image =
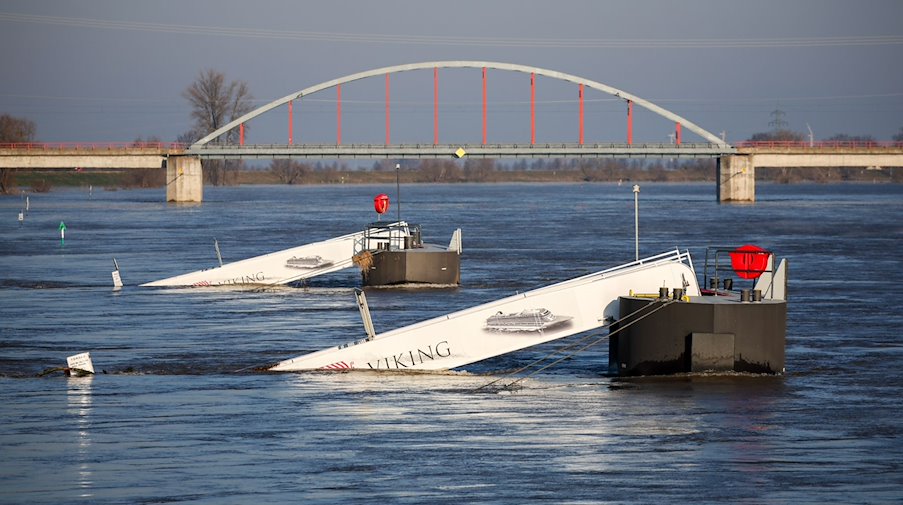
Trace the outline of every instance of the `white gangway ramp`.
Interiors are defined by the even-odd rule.
[[[681,288],[688,296],[699,296],[700,292],[689,253],[676,250],[662,254],[428,320],[381,334],[283,361],[272,367],[271,371],[332,370],[356,369],[377,370],[447,370],[600,327],[619,316],[618,297],[636,293],[658,293],[660,287]]]
[[[156,287],[260,285],[278,285],[287,284],[352,267],[353,263],[352,259],[364,236],[364,231],[279,251],[238,261],[213,268],[184,274],[147,283],[141,286]]]

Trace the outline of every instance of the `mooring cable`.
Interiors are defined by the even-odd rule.
[[[474,390],[475,392],[480,390],[506,378],[519,373],[557,354],[568,350],[595,336],[597,334],[590,334],[579,339],[565,346],[559,348],[517,369],[507,373],[496,379]],[[632,313],[625,316],[619,320],[603,325],[602,328],[607,328],[614,324],[622,322],[634,316],[649,307],[651,305],[644,305]]]
[[[505,390],[517,383],[538,373],[593,346],[639,321],[655,313],[678,300],[669,299],[660,305],[656,307],[652,304],[648,304],[625,316],[603,327],[609,327],[616,324],[620,327],[610,333],[594,340],[588,344],[522,377],[501,388]],[[471,391],[476,392],[523,371],[557,354],[570,349],[600,334],[594,333],[581,338],[573,343],[558,349],[518,369],[504,375]],[[650,307],[655,307],[653,310],[627,323],[622,325],[627,320],[635,316]]]
[[[669,305],[676,302],[678,300],[668,300],[650,312],[641,316],[634,320],[622,326],[620,326],[614,331],[592,342],[570,354],[552,362],[522,377],[515,380],[502,388],[503,390],[507,389],[521,381],[526,379],[546,369],[559,363],[564,360],[577,354],[607,339],[612,335],[616,334],[622,330],[663,309]]]

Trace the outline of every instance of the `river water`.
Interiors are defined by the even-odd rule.
[[[759,185],[756,205],[717,205],[711,184],[647,184],[639,194],[641,255],[689,248],[699,269],[707,245],[758,244],[790,260],[786,375],[776,377],[735,376],[624,380],[607,377],[607,343],[534,375],[505,375],[563,345],[554,342],[442,374],[313,373],[281,374],[258,371],[260,366],[364,336],[352,289],[360,283],[354,269],[315,279],[304,287],[245,290],[140,288],[140,283],[215,265],[214,237],[227,262],[356,231],[373,219],[372,198],[382,191],[394,196],[394,186],[258,187],[206,188],[202,206],[166,205],[162,190],[61,190],[29,196],[30,209],[21,225],[16,218],[25,201],[17,196],[0,200],[0,503],[46,504],[71,503],[458,503],[903,503],[903,313],[897,304],[903,299],[903,185]],[[634,259],[634,197],[630,184],[487,185],[402,185],[402,219],[423,224],[425,241],[446,244],[455,228],[463,228],[462,285],[458,289],[367,290],[377,333]],[[49,369],[65,366],[65,357],[90,350],[98,375],[71,379]],[[116,257],[126,286],[116,293],[109,277]],[[477,388],[499,378],[512,388]]]

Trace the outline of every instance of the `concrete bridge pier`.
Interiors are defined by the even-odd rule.
[[[167,202],[188,203],[202,203],[203,191],[203,178],[201,162],[200,158],[195,156],[177,156],[171,155],[167,157],[166,172],[166,196]]]
[[[755,203],[755,167],[752,156],[746,155],[731,155],[717,158],[717,184],[718,202],[723,203]]]

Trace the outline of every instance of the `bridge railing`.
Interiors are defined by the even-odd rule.
[[[15,143],[0,143],[0,149],[32,150],[37,151],[69,151],[73,150],[82,151],[95,151],[135,149],[185,150],[188,146],[187,144],[172,142],[104,142],[100,143],[94,142],[87,143],[77,142],[55,142],[51,143],[31,142],[19,142]]]
[[[734,153],[736,149],[709,143],[692,144],[652,143],[583,143],[488,144],[309,144],[193,145],[185,152],[202,158],[215,159],[329,158],[439,158],[452,157],[503,158],[536,157],[554,158],[569,157],[585,158],[589,157],[708,158]]]
[[[272,143],[250,144],[208,144],[198,147],[191,147],[191,151],[202,152],[206,150],[245,150],[278,148],[290,150],[295,149],[315,149],[319,148],[332,149],[368,148],[381,149],[399,147],[428,148],[438,148],[442,149],[462,147],[479,148],[512,148],[535,149],[553,147],[564,147],[576,149],[586,149],[614,147],[636,150],[666,147],[673,150],[692,150],[702,148],[720,148],[718,144],[704,142],[675,144],[667,142],[636,142],[632,143],[620,142],[600,142],[579,144],[574,142],[556,142],[516,143],[512,142],[502,143],[449,143],[436,144],[425,142],[406,144],[358,143],[336,144],[332,143],[308,144],[290,144]]]
[[[903,141],[864,141],[850,140],[848,141],[743,141],[735,143],[735,147],[742,148],[803,148],[826,149],[861,148],[903,148]]]

